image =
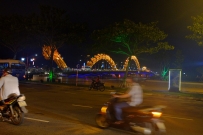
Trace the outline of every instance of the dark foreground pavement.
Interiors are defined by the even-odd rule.
[[[107,86],[107,90],[103,92],[97,91],[88,91],[88,86],[72,86],[64,84],[35,83],[34,83],[20,83],[21,92],[25,94],[27,98],[28,108],[29,112],[26,116],[25,122],[20,126],[15,126],[11,124],[4,122],[0,122],[1,133],[7,135],[13,134],[20,135],[126,135],[131,133],[125,131],[111,128],[107,129],[101,129],[96,126],[94,119],[95,115],[103,104],[108,100],[109,96],[109,92],[117,90],[117,87],[113,88]],[[203,111],[203,102],[200,100],[196,100],[197,98],[201,98],[202,95],[197,93],[190,93],[186,92],[182,93],[177,93],[169,92],[166,90],[155,90],[145,89],[151,85],[143,84],[140,85],[143,87],[144,93],[144,100],[143,105],[164,105],[168,107],[164,110],[163,117],[166,125],[167,131],[166,135],[202,135],[203,131],[202,127],[203,123],[202,121],[203,117],[202,113]]]

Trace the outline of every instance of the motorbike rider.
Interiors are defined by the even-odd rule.
[[[8,98],[13,95],[17,95],[16,96],[20,95],[19,84],[18,78],[14,76],[11,75],[12,71],[11,68],[8,67],[3,70],[3,74],[0,80],[0,101],[4,100]],[[22,107],[23,111],[23,112],[27,113],[28,112],[26,108],[24,107]]]
[[[136,78],[134,78],[130,77],[126,79],[126,83],[129,83],[131,87],[125,94],[119,95],[113,95],[113,97],[117,98],[121,98],[121,99],[125,98],[129,98],[130,100],[126,102],[120,102],[115,104],[114,106],[115,114],[117,121],[116,120],[115,124],[119,124],[123,123],[122,116],[122,109],[128,107],[132,106],[136,106],[142,103],[143,99],[143,92],[141,87],[138,82],[137,84]]]
[[[95,81],[95,85],[98,86],[100,82],[100,77],[98,75]]]

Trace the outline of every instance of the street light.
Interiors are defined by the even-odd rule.
[[[22,61],[26,63],[26,68],[27,70],[30,64],[29,60],[30,61],[33,63],[32,65],[34,66],[34,61],[37,59],[31,57],[38,57],[38,54],[36,54],[28,56],[28,52],[26,56],[27,57],[22,57],[21,60]]]
[[[33,62],[33,67],[34,65],[34,60],[36,59],[33,58],[29,60]]]
[[[26,58],[21,58],[21,61],[24,61],[25,59]]]

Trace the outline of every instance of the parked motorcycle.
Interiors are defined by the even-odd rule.
[[[158,106],[150,107],[144,106],[132,107],[124,108],[123,111],[123,118],[124,122],[121,124],[114,124],[116,120],[115,116],[114,105],[114,104],[118,102],[118,98],[111,98],[109,101],[102,106],[100,111],[96,116],[96,121],[97,125],[101,128],[107,128],[111,126],[112,127],[121,128],[124,130],[140,133],[147,135],[159,135],[162,133],[166,132],[165,124],[163,122],[160,118],[162,114],[162,109],[166,107],[164,106]]]
[[[27,105],[25,101],[25,97],[24,95],[20,95],[18,96],[12,96],[5,100],[1,101],[0,110],[0,119],[3,121],[10,121],[15,125],[19,125],[23,123],[24,119],[24,113],[22,107],[28,106]]]
[[[100,82],[96,83],[94,79],[92,79],[92,82],[89,88],[89,90],[95,89],[96,90],[104,91],[105,89],[104,83]]]

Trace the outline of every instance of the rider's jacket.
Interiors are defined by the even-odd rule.
[[[20,95],[19,87],[19,83],[18,78],[13,76],[9,74],[3,77],[1,77],[0,82],[0,89],[1,87],[0,92],[0,100],[2,100],[7,99],[9,95],[13,93],[14,95],[14,93],[18,95]]]

